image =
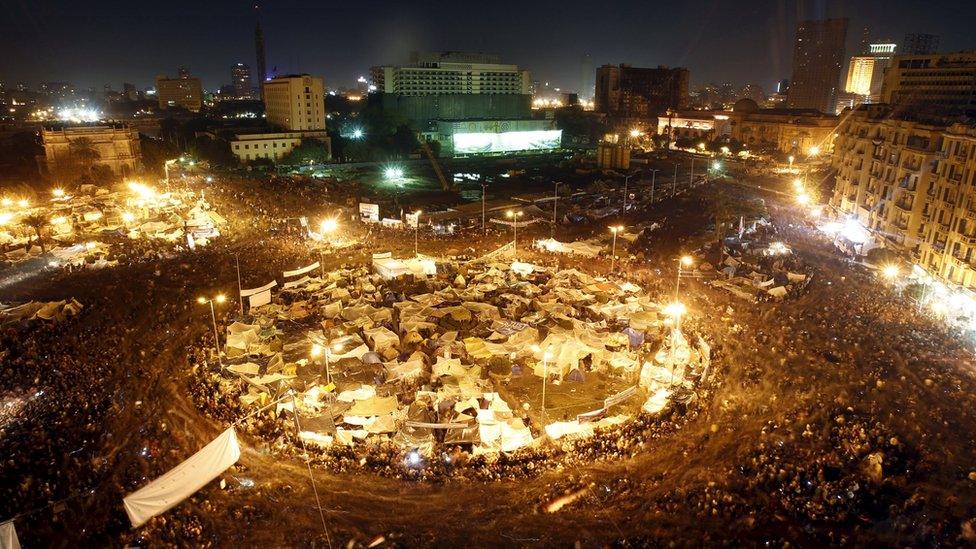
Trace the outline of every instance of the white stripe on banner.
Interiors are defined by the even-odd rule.
[[[234,428],[230,427],[198,452],[163,475],[139,490],[128,495],[122,501],[134,529],[139,527],[153,517],[167,511],[202,488],[239,460],[241,452]]]
[[[317,261],[312,264],[308,266],[291,271],[284,271],[282,275],[286,278],[302,275],[307,273],[320,267],[320,263]]]
[[[271,302],[271,293],[270,289],[263,292],[249,296],[249,307],[253,309],[253,308],[268,304]]]
[[[309,282],[311,278],[307,276],[293,281],[285,282],[283,286],[284,289],[288,289],[300,286],[305,284]]]
[[[271,282],[261,287],[248,289],[244,289],[240,291],[240,297],[248,297],[253,295],[267,291],[277,286],[277,282],[273,279]]]
[[[0,524],[0,549],[21,549],[21,547],[15,528],[13,520],[12,519]]]

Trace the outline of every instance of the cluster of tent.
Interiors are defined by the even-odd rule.
[[[0,326],[25,320],[36,320],[52,322],[59,322],[76,315],[82,310],[83,305],[74,299],[48,302],[32,301],[14,306],[7,306],[0,303]]]
[[[35,229],[25,224],[24,219],[30,215],[41,215],[49,222],[43,231],[51,234],[46,239],[55,243],[48,248],[55,253],[57,264],[95,263],[104,267],[104,250],[93,247],[92,237],[100,234],[121,233],[131,238],[148,238],[175,241],[185,238],[190,246],[203,244],[220,234],[219,227],[228,222],[210,207],[205,199],[188,190],[157,193],[142,186],[143,194],[135,193],[129,188],[115,191],[92,185],[82,185],[75,194],[57,197],[41,205],[35,205],[13,215],[0,229],[0,251],[6,261],[19,262],[40,255],[41,251],[36,242]]]
[[[255,409],[276,402],[286,391],[295,391],[295,398],[276,403],[275,411],[283,420],[297,413],[303,439],[323,446],[348,445],[375,438],[390,440],[407,449],[430,450],[435,443],[469,445],[474,453],[508,452],[534,444],[541,439],[592,435],[594,429],[623,423],[638,407],[631,398],[643,392],[648,401],[643,410],[654,413],[666,407],[674,391],[690,390],[707,369],[709,350],[702,340],[690,346],[679,331],[670,330],[658,304],[649,300],[636,285],[598,279],[577,270],[553,271],[523,262],[425,266],[426,259],[413,260],[424,269],[395,269],[387,254],[374,258],[371,269],[361,266],[340,269],[280,291],[270,303],[250,308],[248,323],[236,322],[226,328],[223,390],[235,393],[243,388],[241,403]],[[538,394],[543,376],[552,384],[582,383],[592,376],[603,383],[589,385],[594,409],[532,430],[528,412],[540,408]],[[641,354],[644,343],[663,333],[664,343],[655,355]],[[519,381],[533,389],[528,396],[512,389]],[[607,395],[607,386],[624,390]]]

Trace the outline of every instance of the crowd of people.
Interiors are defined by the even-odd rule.
[[[456,484],[459,491],[492,480],[519,480],[506,488],[543,507],[564,494],[583,494],[560,512],[595,531],[594,521],[611,515],[618,530],[605,530],[603,539],[654,544],[692,535],[706,544],[747,540],[769,543],[956,545],[976,542],[976,460],[971,434],[976,426],[976,384],[969,373],[973,350],[936,320],[915,313],[908,302],[877,279],[854,270],[790,211],[777,211],[779,235],[814,273],[816,289],[780,303],[747,304],[726,293],[689,280],[690,329],[714,334],[713,360],[720,373],[693,397],[656,417],[642,416],[619,428],[579,441],[486,458],[446,447],[416,467],[404,462],[401,449],[385,442],[360,448],[308,449],[317,471],[377,473],[381,476]],[[237,538],[217,526],[278,520],[291,499],[311,498],[284,480],[218,497],[207,490],[137,531],[131,532],[120,503],[122,496],[173,467],[217,432],[248,414],[213,364],[209,316],[193,300],[201,290],[234,287],[233,253],[240,253],[245,287],[264,283],[269,275],[319,258],[297,233],[264,231],[285,216],[306,215],[332,207],[312,190],[293,201],[267,188],[253,194],[241,184],[208,186],[206,193],[231,222],[227,236],[192,252],[140,241],[117,253],[119,267],[95,272],[54,272],[48,281],[32,280],[12,298],[25,297],[35,290],[52,299],[71,294],[86,306],[81,315],[60,324],[30,321],[0,327],[0,401],[13,412],[0,414],[0,496],[0,520],[15,517],[23,538],[99,543],[220,545]],[[273,456],[305,457],[293,433],[270,415],[256,414],[240,422],[247,443]],[[618,265],[620,272],[652,293],[673,290],[673,266],[633,263]],[[609,271],[607,257],[593,262],[547,256],[543,262]],[[377,245],[402,246],[403,233],[375,232]],[[229,306],[217,310],[218,322],[237,313]],[[368,252],[359,248],[334,261],[349,261]],[[240,475],[245,466],[239,463],[229,474]],[[506,502],[484,502],[500,510]]]

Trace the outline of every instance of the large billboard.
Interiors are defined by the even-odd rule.
[[[535,150],[546,150],[560,148],[562,130],[538,130],[535,131],[481,132],[471,133],[456,133],[452,135],[455,154],[477,154]]]

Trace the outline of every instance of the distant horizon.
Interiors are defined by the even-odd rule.
[[[269,71],[320,75],[329,89],[354,88],[358,77],[368,75],[371,66],[405,63],[411,51],[470,51],[499,55],[503,61],[530,71],[532,78],[569,92],[578,92],[586,74],[591,83],[597,67],[606,64],[654,67],[660,65],[689,68],[693,89],[710,83],[757,84],[770,94],[778,81],[791,78],[793,37],[798,19],[849,17],[846,58],[856,54],[864,25],[873,41],[891,40],[900,45],[906,33],[928,33],[940,36],[940,53],[976,49],[967,22],[976,19],[976,3],[951,0],[936,7],[918,0],[892,0],[882,10],[875,2],[826,0],[793,4],[783,1],[694,1],[660,10],[646,9],[644,2],[622,1],[608,4],[594,14],[588,2],[565,2],[547,7],[499,0],[491,8],[461,3],[418,8],[384,1],[361,5],[323,6],[286,0],[260,9]],[[42,82],[69,82],[78,90],[110,88],[120,90],[124,81],[142,89],[153,88],[156,75],[174,76],[183,65],[211,92],[231,83],[231,68],[238,63],[248,64],[257,85],[254,32],[257,19],[249,4],[227,0],[203,4],[178,1],[173,9],[160,12],[149,6],[134,5],[122,10],[112,6],[51,2],[22,3],[7,8],[9,15],[0,25],[0,80],[10,87],[22,82],[36,89]]]

